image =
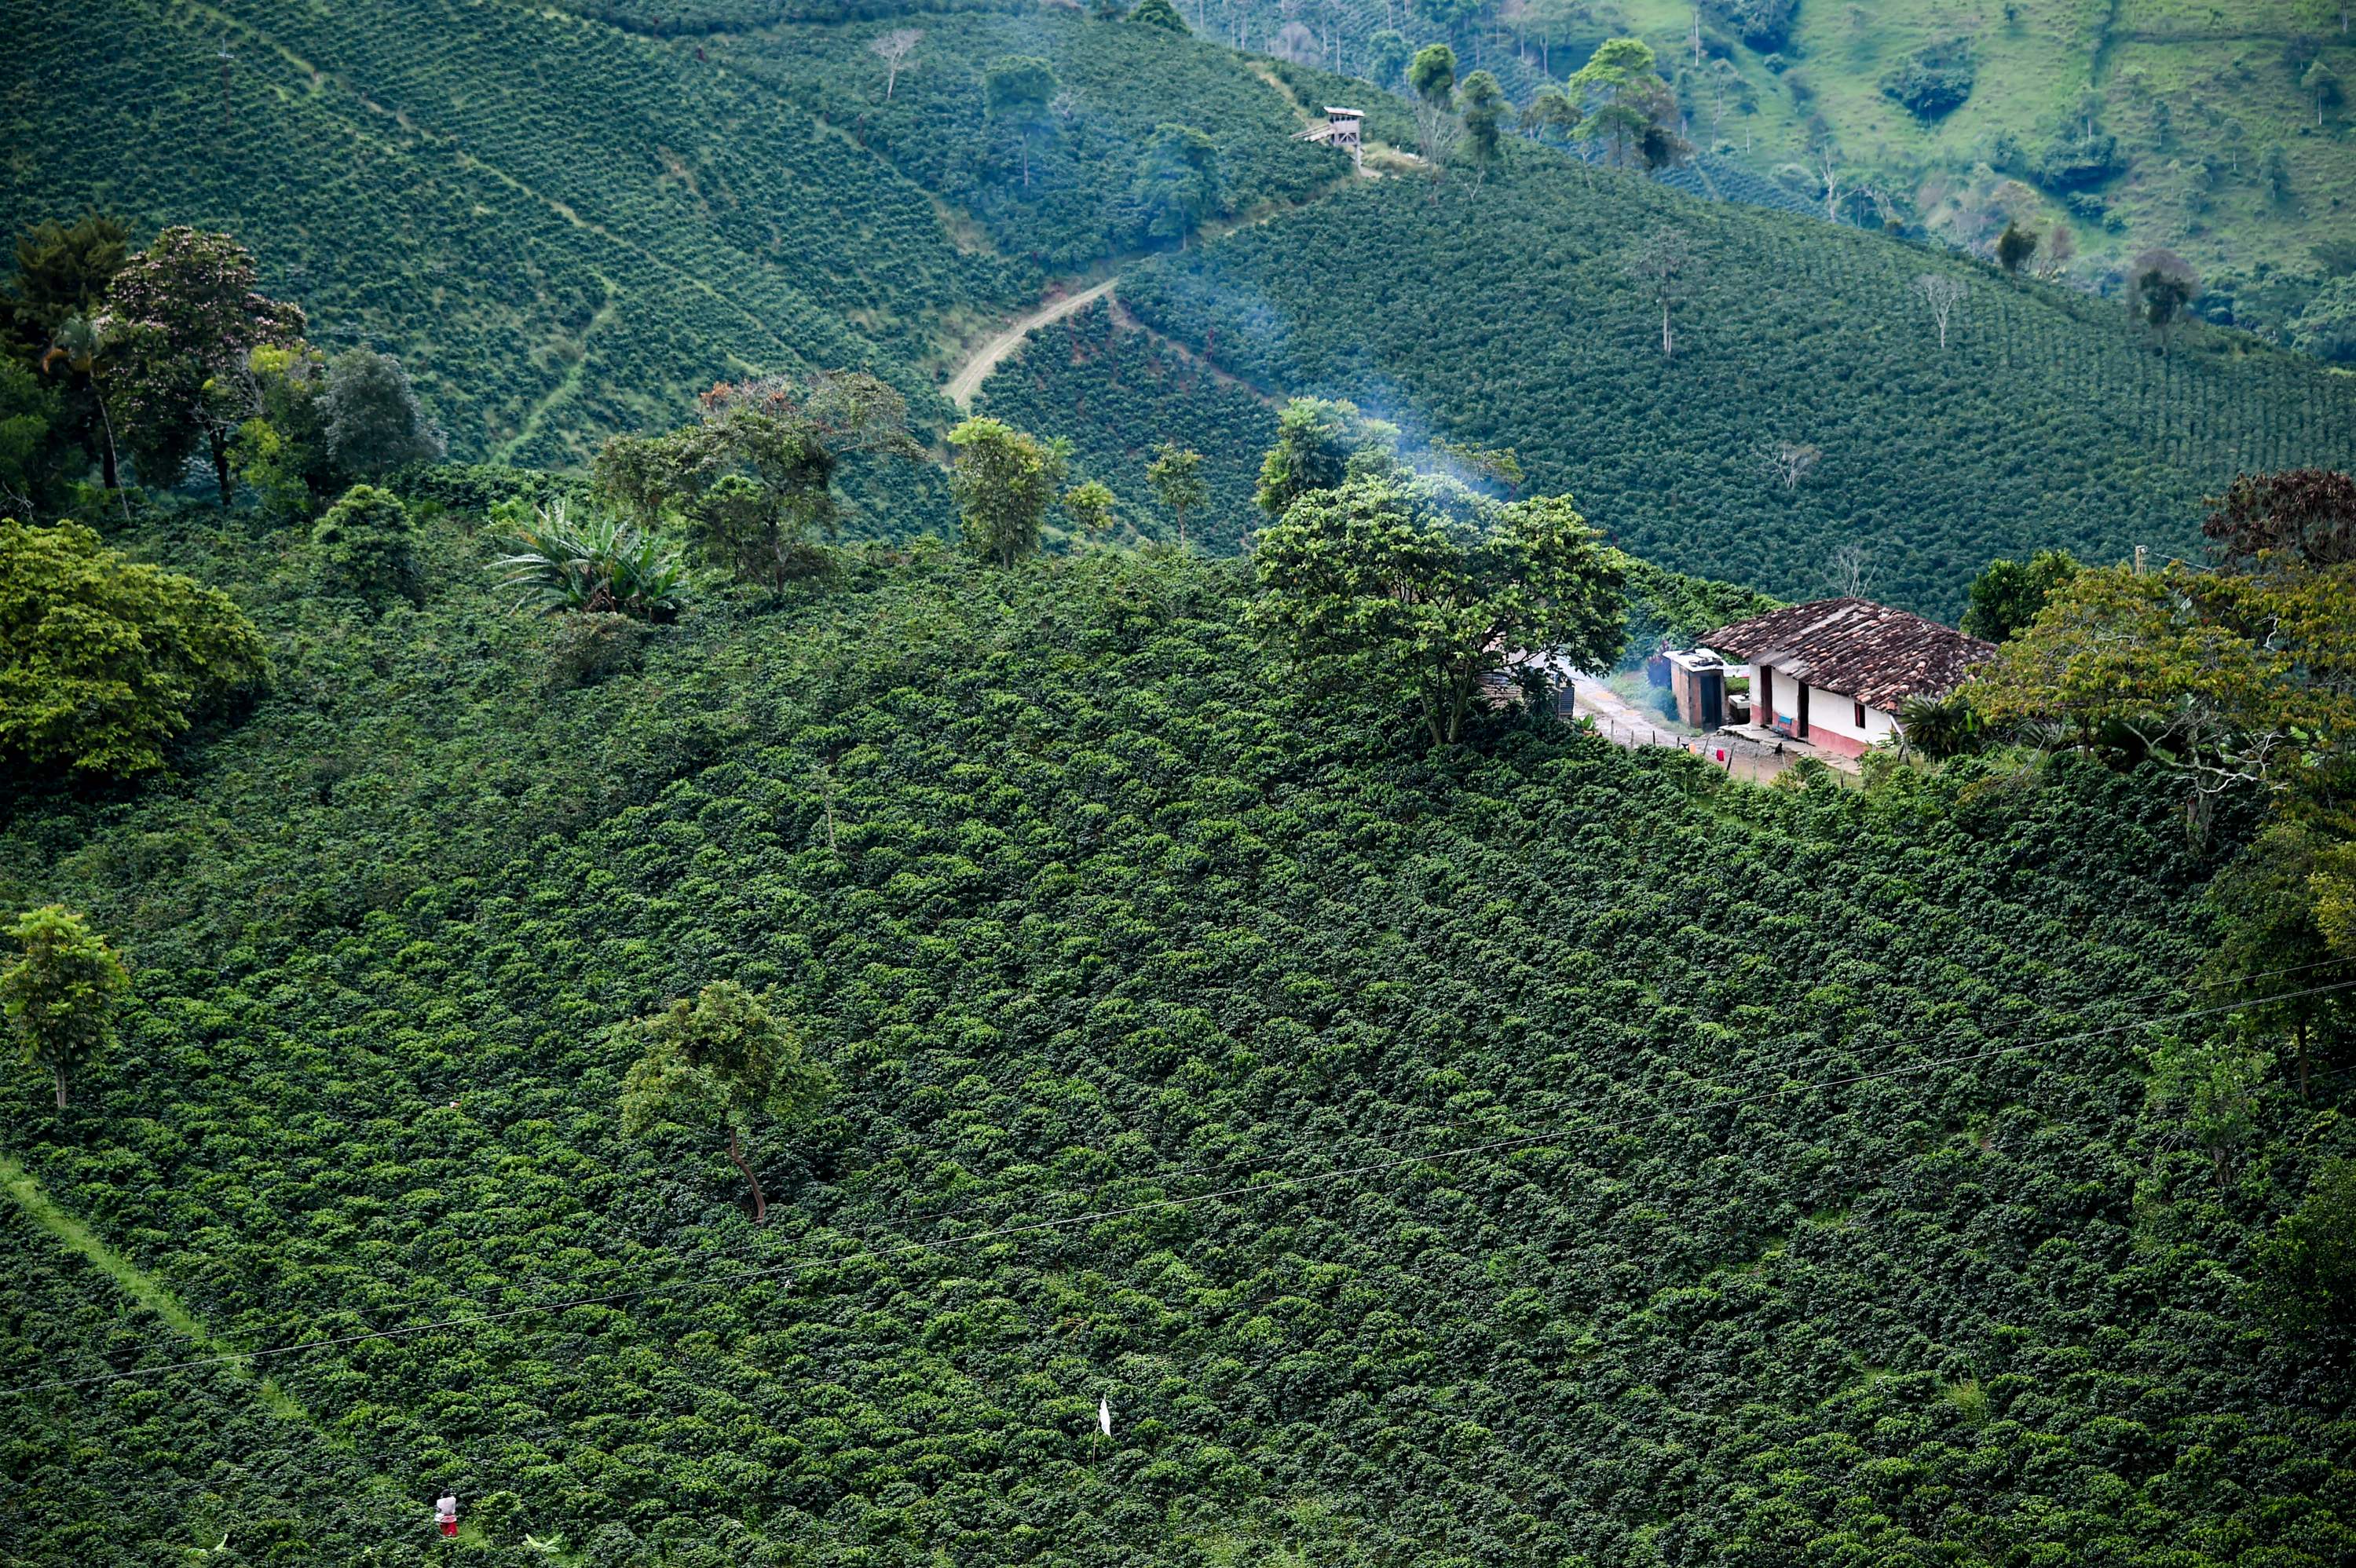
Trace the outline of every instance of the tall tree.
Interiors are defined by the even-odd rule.
[[[119,955],[76,913],[59,904],[28,911],[10,926],[6,934],[19,945],[20,955],[0,971],[0,1008],[28,1063],[51,1074],[58,1110],[68,1106],[69,1082],[113,1040],[113,1010],[128,978]]]
[[[1177,524],[1178,542],[1183,546],[1187,540],[1187,517],[1208,498],[1208,487],[1201,474],[1202,454],[1166,440],[1158,445],[1146,475],[1162,505],[1172,512]]]
[[[1251,611],[1255,624],[1308,665],[1325,667],[1360,689],[1387,693],[1416,706],[1434,746],[1458,741],[1485,677],[1503,670],[1520,654],[1558,655],[1576,667],[1606,667],[1616,658],[1626,635],[1622,567],[1565,496],[1541,497],[1501,507],[1426,478],[1367,475],[1301,498],[1258,536],[1253,557],[1260,593]]]
[[[1183,250],[1186,238],[1224,208],[1225,192],[1216,144],[1207,134],[1192,127],[1166,123],[1158,125],[1142,153],[1134,192],[1145,216],[1147,233],[1157,239],[1177,239]]]
[[[1636,283],[1660,315],[1661,348],[1665,358],[1673,358],[1676,350],[1671,321],[1674,306],[1686,296],[1697,259],[1681,231],[1665,226],[1655,229],[1628,253],[1622,263],[1626,273]]]
[[[1676,120],[1675,98],[1655,69],[1656,58],[1649,46],[1634,37],[1613,37],[1598,46],[1587,64],[1566,81],[1567,91],[1582,106],[1583,116],[1574,133],[1579,141],[1599,147],[1610,167],[1663,167],[1690,151],[1670,130]]]
[[[337,355],[327,365],[325,391],[327,448],[335,466],[347,477],[371,481],[405,464],[437,462],[446,451],[441,432],[424,411],[398,358],[357,346]]]
[[[0,334],[11,353],[39,368],[60,385],[64,403],[52,428],[52,442],[68,449],[79,445],[89,463],[100,465],[106,488],[118,488],[117,456],[100,380],[108,362],[105,341],[91,324],[102,306],[108,286],[129,257],[127,239],[121,223],[92,211],[70,225],[47,219],[16,240],[16,277],[0,299]]]
[[[871,41],[868,48],[883,62],[887,73],[886,102],[891,101],[898,74],[925,36],[923,29],[900,27],[888,31]]]
[[[257,347],[298,343],[306,325],[302,309],[259,294],[253,258],[229,235],[174,227],[123,266],[110,283],[102,329],[122,346],[109,390],[118,427],[139,459],[143,480],[170,485],[199,448],[210,455],[223,507],[232,499],[231,443],[253,406],[247,358]]]
[[[1038,549],[1044,517],[1065,476],[1068,459],[1060,443],[1043,443],[994,419],[971,418],[954,428],[947,438],[957,453],[950,478],[952,492],[959,505],[966,543],[979,555],[1007,568]]]
[[[1500,118],[1508,104],[1495,78],[1486,69],[1473,71],[1464,80],[1462,94],[1465,155],[1476,169],[1476,189],[1500,158]]]
[[[2308,66],[2300,79],[2299,85],[2314,107],[2315,123],[2318,129],[2322,128],[2326,108],[2338,106],[2342,100],[2343,91],[2339,79],[2319,54]]]
[[[1940,347],[1944,353],[1948,345],[1951,324],[1957,309],[1967,294],[1966,285],[1960,280],[1942,273],[1924,272],[1915,279],[1916,292],[1923,298],[1933,313],[1938,330]]]
[[[2024,262],[2036,252],[2040,239],[2035,231],[2022,228],[2017,221],[2008,223],[1997,240],[1996,254],[2000,266],[2006,273],[2017,273]]]
[[[1060,506],[1069,522],[1082,536],[1093,538],[1107,533],[1112,527],[1117,498],[1108,486],[1098,480],[1087,480],[1065,491],[1060,497]]]
[[[1457,75],[1455,52],[1446,44],[1434,43],[1417,51],[1408,68],[1407,80],[1415,98],[1415,113],[1420,153],[1437,178],[1444,155],[1452,146],[1458,125],[1452,111]]]
[[[96,410],[91,427],[102,440],[97,451],[101,461],[103,485],[112,492],[121,489],[118,449],[113,428],[108,375],[116,363],[114,351],[120,344],[102,324],[103,317],[73,316],[61,323],[51,346],[39,360],[45,375],[63,368],[88,394],[87,406]],[[118,495],[126,524],[130,519],[128,498]]]
[[[1399,80],[1414,51],[1397,29],[1386,27],[1374,32],[1368,38],[1367,47],[1368,79],[1377,87],[1388,88]]]
[[[1550,86],[1540,90],[1518,117],[1518,128],[1541,143],[1550,138],[1566,142],[1572,137],[1583,117],[1583,112],[1566,92]]]
[[[800,379],[775,375],[715,386],[699,400],[699,422],[665,435],[609,437],[592,466],[602,495],[649,533],[674,520],[701,561],[752,585],[776,591],[824,571],[827,560],[820,542],[837,537],[841,512],[831,485],[841,462],[853,453],[920,462],[924,453],[907,431],[905,401],[890,385],[865,372],[829,371]]]
[[[647,1049],[625,1075],[620,1102],[624,1131],[636,1136],[662,1123],[728,1134],[728,1157],[745,1179],[754,1223],[766,1221],[766,1196],[746,1147],[754,1118],[762,1114],[787,1126],[808,1119],[829,1095],[832,1078],[822,1064],[809,1059],[800,1031],[771,1011],[772,997],[752,993],[732,980],[705,986],[693,1000],[677,999],[664,1012],[639,1021]]]
[[[2230,789],[2274,795],[2329,787],[2349,763],[2356,730],[2356,572],[2283,562],[2262,573],[2201,572],[2173,564],[2162,571],[2138,572],[2128,567],[2083,569],[2051,592],[2037,621],[2008,640],[1970,685],[1975,705],[1992,722],[2054,720],[2075,729],[2083,746],[2105,731],[2125,731],[2192,785],[2196,809]]]
[[[985,107],[990,119],[1005,134],[1013,137],[1019,150],[1022,183],[1027,188],[1031,182],[1031,154],[1033,138],[1044,132],[1050,118],[1049,111],[1061,84],[1051,64],[1044,59],[1027,56],[1003,56],[991,61],[984,73]]]
[[[1393,425],[1365,417],[1351,401],[1298,398],[1290,400],[1280,413],[1277,443],[1264,456],[1254,499],[1269,517],[1280,517],[1301,496],[1338,486],[1347,478],[1354,457],[1366,452],[1387,458],[1396,448],[1399,431]]]
[[[2153,248],[2139,253],[2129,265],[2129,310],[2150,329],[2163,355],[2176,329],[2190,314],[2190,307],[2201,293],[2198,274],[2183,259],[2164,249]]]

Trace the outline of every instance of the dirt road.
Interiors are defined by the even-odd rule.
[[[1001,333],[990,340],[958,369],[947,387],[947,396],[958,408],[967,409],[980,385],[1004,358],[1015,350],[1031,332],[1062,319],[1111,293],[1118,280],[1109,278],[1086,291],[1055,302],[1016,321]]]

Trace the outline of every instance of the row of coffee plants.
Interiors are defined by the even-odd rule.
[[[15,1148],[53,1198],[164,1280],[214,1332],[250,1344],[411,1328],[277,1362],[279,1381],[382,1476],[503,1500],[487,1552],[556,1535],[594,1563],[1211,1563],[1288,1553],[1345,1565],[1398,1562],[2331,1561],[2351,1551],[2346,1370],[2254,1317],[2237,1284],[2254,1243],[2348,1135],[2274,1073],[2239,1085],[2249,1142],[2217,1155],[2145,1078],[2202,942],[2199,883],[2249,828],[2229,809],[2197,850],[2163,782],[2085,763],[1894,773],[1873,790],[1749,789],[1681,752],[1625,753],[1552,720],[1498,714],[1460,747],[1427,752],[1414,717],[1294,673],[1248,632],[1242,563],[1130,551],[985,570],[939,555],[856,561],[831,588],[765,613],[706,602],[586,688],[551,690],[561,627],[504,613],[466,517],[423,528],[423,606],[321,600],[273,554],[200,517],[138,544],[239,594],[270,640],[279,684],[170,784],[129,798],[33,792],[0,825],[0,897],[72,904],[121,943],[134,972],[123,1049],[87,1072],[63,1117],[32,1072],[10,1073]],[[616,1104],[648,1014],[720,978],[765,991],[830,1065],[834,1096],[788,1139],[751,1125],[771,1219],[751,1225],[724,1141],[675,1128],[626,1137]],[[121,1445],[144,1406],[112,1384],[37,1410]],[[134,1367],[119,1338],[46,1335],[53,1376]],[[146,1503],[113,1486],[75,1513],[149,1538]],[[229,1427],[170,1435],[177,1477],[238,1443]],[[32,1562],[73,1554],[45,1511],[7,1544]],[[378,1543],[396,1562],[431,1530],[421,1516]]]
[[[1125,275],[1120,296],[1146,323],[1262,388],[1342,398],[1455,442],[1515,449],[1535,491],[1570,490],[1636,554],[1794,598],[1856,588],[1936,614],[1958,610],[1964,585],[1988,559],[2061,543],[2090,560],[2119,559],[2136,546],[2195,555],[2201,500],[2239,471],[2356,462],[2356,384],[2247,339],[2195,326],[2162,338],[2118,307],[1846,228],[1730,204],[1705,205],[1643,180],[1582,169],[1534,148],[1484,182],[1386,179]]]

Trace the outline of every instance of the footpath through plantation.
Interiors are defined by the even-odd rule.
[[[1741,787],[1683,754],[1630,754],[1544,716],[1491,714],[1448,749],[1389,703],[1304,683],[1245,627],[1246,569],[1155,550],[979,568],[930,549],[851,551],[832,582],[769,608],[715,599],[584,674],[559,622],[509,616],[489,588],[479,516],[424,507],[421,606],[320,595],[229,517],[153,523],[139,543],[235,590],[272,646],[276,681],[248,716],[135,795],[37,793],[0,828],[0,893],[81,909],[135,958],[119,1049],[83,1073],[67,1114],[25,1072],[14,1145],[41,1188],[238,1348],[345,1339],[262,1364],[335,1440],[291,1425],[233,1365],[112,1378],[194,1358],[83,1262],[7,1218],[14,1283],[0,1338],[9,1410],[0,1562],[155,1563],[222,1541],[225,1561],[423,1561],[441,1490],[465,1499],[467,1561],[611,1563],[1228,1563],[2345,1562],[2356,1449],[2337,1373],[2252,1327],[2238,1270],[2334,1143],[2315,1104],[2254,1100],[2250,1160],[2217,1159],[2146,1092],[2148,1051],[2200,1008],[2198,886],[2249,829],[2229,811],[2196,847],[2173,791],[2090,761],[1896,773],[1873,790]],[[769,1223],[751,1223],[725,1140],[669,1125],[626,1137],[618,1105],[648,1017],[720,980],[763,997],[832,1083],[814,1115],[750,1123]]]

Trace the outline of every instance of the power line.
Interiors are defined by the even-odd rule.
[[[11,1392],[27,1394],[279,1357],[429,1333],[484,1327],[537,1314],[560,1314],[581,1307],[608,1306],[649,1296],[719,1288],[863,1258],[884,1259],[912,1253],[1057,1231],[1150,1212],[1178,1210],[1232,1198],[1322,1185],[1414,1166],[1563,1141],[1570,1130],[1559,1128],[1490,1140],[1451,1149],[1433,1150],[1269,1181],[1248,1181],[1201,1194],[1159,1199],[1056,1219],[1030,1221],[958,1236],[861,1248],[831,1257],[798,1259],[766,1268],[743,1270],[724,1278],[690,1279],[377,1330],[298,1341],[291,1344],[25,1386]],[[2229,1011],[2246,1004],[2233,1004],[1953,1056],[1691,1104],[1687,1110],[1710,1110],[1795,1093],[1840,1088],[1981,1062],[2020,1052]],[[2268,997],[2273,1002],[2356,988],[2356,980],[2346,980]]]

